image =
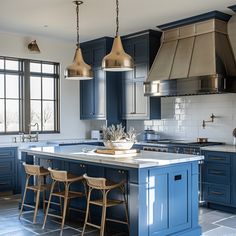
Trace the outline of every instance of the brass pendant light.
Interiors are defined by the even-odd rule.
[[[120,72],[121,71],[128,71],[133,70],[134,66],[133,58],[124,51],[121,39],[119,35],[119,0],[116,0],[116,35],[114,39],[112,49],[110,53],[103,58],[102,65],[102,69],[106,71]]]
[[[85,63],[83,59],[82,52],[80,47],[79,38],[79,6],[84,3],[81,1],[73,1],[75,2],[72,2],[76,4],[77,22],[77,42],[76,46],[77,46],[75,53],[74,59],[72,64],[67,67],[65,71],[65,78],[69,80],[88,80],[93,78],[93,75],[91,66]]]

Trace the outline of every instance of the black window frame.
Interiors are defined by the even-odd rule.
[[[54,105],[54,130],[43,130],[43,126],[41,125],[41,130],[39,130],[39,133],[49,134],[52,133],[60,133],[60,63],[48,61],[31,59],[18,58],[5,56],[0,56],[0,60],[4,60],[4,69],[0,69],[0,74],[4,74],[4,81],[5,79],[5,74],[15,74],[19,75],[19,131],[6,131],[6,105],[4,108],[4,117],[5,115],[4,123],[5,131],[0,133],[0,135],[6,135],[17,134],[20,132],[29,133],[30,115],[31,114],[30,107],[30,76],[40,76],[42,81],[42,77],[49,77],[54,79],[54,99],[49,101],[53,101]],[[19,61],[19,71],[11,70],[5,70],[5,60]],[[42,73],[42,65],[45,64],[54,65],[54,73]],[[37,63],[41,64],[41,72],[30,72],[30,63]],[[6,100],[6,84],[4,84],[4,96],[5,94],[4,100]],[[42,119],[43,113],[41,113],[41,122],[42,124]],[[41,95],[41,103],[44,100]],[[41,86],[41,94],[43,88]],[[32,131],[33,134],[37,131]]]

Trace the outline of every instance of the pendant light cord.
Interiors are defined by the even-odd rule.
[[[116,38],[119,34],[119,0],[116,0]]]
[[[80,40],[79,35],[79,4],[80,3],[76,2],[76,6],[77,20],[77,44],[76,44],[78,49],[79,47],[80,49],[80,45],[79,40]]]

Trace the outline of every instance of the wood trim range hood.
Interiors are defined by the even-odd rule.
[[[163,33],[161,41],[161,46],[149,73],[147,80],[144,84],[145,96],[172,96],[193,95],[213,93],[236,92],[236,64],[231,45],[228,37],[227,28],[227,23],[231,16],[217,11],[215,11],[165,25],[159,26]]]

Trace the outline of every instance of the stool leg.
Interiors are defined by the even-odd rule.
[[[39,202],[40,194],[40,190],[37,190],[36,200],[35,207],[34,216],[33,221],[34,225],[36,223],[36,219],[38,210]]]
[[[19,220],[22,214],[23,209],[25,201],[26,194],[29,180],[30,176],[27,175],[26,177],[26,181],[25,186],[24,193],[23,197],[20,211],[19,216]]]
[[[60,205],[60,213],[62,216],[62,199],[63,198],[59,197]],[[58,182],[58,192],[61,192],[60,187],[60,182]]]
[[[128,205],[125,193],[125,189],[123,187],[122,189],[124,201],[125,212],[126,218],[128,229],[129,233],[130,231],[129,219],[128,214]]]
[[[43,193],[43,211],[45,215],[46,209],[46,202],[45,204],[46,196],[46,190],[44,190]]]
[[[105,190],[103,190],[103,200],[102,215],[101,224],[100,228],[101,226],[100,231],[100,236],[104,236],[105,225],[106,219],[106,209],[107,205],[106,207],[107,201],[107,194]]]
[[[46,209],[46,202],[45,204],[46,196],[46,190],[44,190],[43,193],[43,211],[45,215]],[[47,184],[46,181],[46,177],[48,176],[43,176],[43,184],[46,185]]]
[[[82,236],[84,235],[87,222],[88,222],[89,211],[90,201],[91,193],[92,189],[90,187],[89,189],[87,199],[87,206],[85,220],[83,229],[82,234]]]
[[[65,221],[66,214],[67,210],[68,198],[68,194],[69,188],[68,190],[69,186],[67,182],[65,185],[65,196],[64,201],[63,214],[62,219],[61,230],[63,230]]]
[[[52,186],[51,184],[51,189],[49,198],[46,212],[44,219],[44,222],[42,228],[43,230],[45,227],[46,222],[49,209],[51,201],[52,195],[56,181],[53,181]]]

